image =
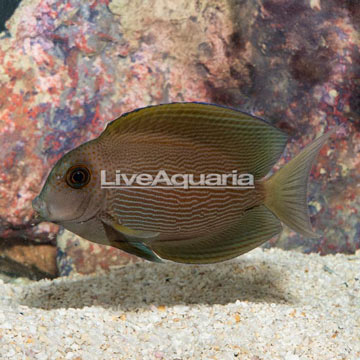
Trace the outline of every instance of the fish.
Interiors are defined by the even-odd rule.
[[[321,236],[313,231],[310,221],[307,202],[307,191],[310,171],[322,146],[337,129],[332,129],[314,140],[297,155],[272,175],[272,169],[282,155],[288,140],[288,135],[265,120],[238,110],[214,104],[185,102],[144,107],[125,114],[110,122],[99,136],[66,153],[53,167],[40,193],[32,202],[33,209],[42,220],[55,223],[89,241],[114,247],[147,260],[157,262],[168,260],[181,263],[215,263],[234,258],[255,248],[281,233],[284,225],[307,238],[317,238]],[[177,179],[176,184],[168,183],[170,179]]]

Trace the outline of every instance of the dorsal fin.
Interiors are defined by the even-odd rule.
[[[116,138],[121,136],[121,142],[126,141],[126,134],[134,133],[166,135],[185,139],[211,147],[220,149],[224,153],[235,159],[238,170],[250,173],[257,179],[264,177],[271,169],[282,153],[287,141],[287,136],[280,130],[263,120],[237,110],[216,105],[200,103],[172,103],[142,108],[125,114],[119,118],[109,123],[98,140],[105,141],[110,137]]]

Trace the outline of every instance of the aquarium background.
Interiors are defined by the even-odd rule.
[[[265,118],[290,135],[292,139],[276,168],[284,164],[313,139],[335,125],[347,122],[342,131],[324,146],[314,166],[310,182],[309,204],[313,229],[324,234],[320,239],[307,239],[286,229],[278,239],[273,239],[264,245],[324,254],[340,252],[352,253],[360,247],[360,198],[359,194],[360,164],[359,114],[360,110],[360,60],[359,45],[360,7],[357,1],[286,0],[256,1],[225,0],[131,1],[23,0],[12,15],[7,1],[0,3],[1,19],[7,19],[0,36],[0,272],[10,277],[23,276],[35,279],[69,274],[73,272],[88,273],[139,260],[130,255],[83,240],[48,223],[33,227],[31,201],[38,193],[51,167],[66,152],[82,143],[99,135],[107,122],[130,110],[147,105],[180,101],[203,101],[230,106]]]

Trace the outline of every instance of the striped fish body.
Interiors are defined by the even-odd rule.
[[[299,232],[309,236],[313,235],[308,218],[306,200],[307,178],[316,154],[329,135],[324,136],[316,140],[296,158],[269,180],[264,179],[282,153],[287,141],[286,135],[263,120],[235,110],[215,105],[195,103],[175,103],[140,109],[124,115],[110,123],[100,136],[65,155],[54,167],[40,195],[34,202],[34,207],[44,218],[61,224],[68,229],[89,240],[114,246],[152,261],[158,261],[159,257],[179,262],[194,263],[209,263],[225,260],[239,255],[259,245],[281,231],[281,220]],[[247,188],[221,187],[204,188],[196,187],[187,189],[164,186],[147,187],[133,186],[118,188],[100,188],[101,171],[106,171],[108,181],[115,180],[117,170],[126,175],[148,174],[154,177],[163,169],[168,175],[191,174],[196,180],[203,174],[252,174],[255,185]],[[291,184],[289,192],[288,177]]]
[[[212,232],[222,231],[238,220],[245,210],[264,203],[264,189],[261,182],[257,181],[255,187],[250,189],[224,187],[200,187],[196,186],[188,189],[182,187],[176,188],[171,186],[139,187],[131,186],[119,189],[106,189],[106,211],[126,226],[139,231],[150,231],[159,232],[159,238],[176,240],[194,237]],[[235,159],[220,150],[211,148],[203,144],[194,144],[187,139],[164,137],[164,142],[156,143],[156,139],[145,134],[141,137],[128,135],[119,140],[124,148],[111,156],[107,157],[107,174],[115,174],[116,169],[120,169],[123,174],[150,174],[153,178],[164,168],[169,177],[176,174],[192,174],[195,179],[200,179],[201,174],[228,174],[239,167]]]

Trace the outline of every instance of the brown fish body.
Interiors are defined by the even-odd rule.
[[[135,230],[160,232],[159,239],[178,239],[196,236],[218,231],[222,231],[237,220],[234,214],[240,214],[247,209],[260,204],[264,202],[264,190],[259,181],[254,189],[214,188],[162,188],[154,187],[115,189],[106,189],[106,212],[120,219],[121,223]],[[108,156],[106,160],[106,169],[110,169],[110,174],[114,174],[117,169],[121,169],[124,174],[137,174],[146,173],[155,177],[159,170],[166,169],[168,175],[183,174],[193,174],[197,180],[201,174],[208,174],[215,173],[226,174],[237,168],[238,164],[236,160],[231,158],[230,154],[222,153],[221,149],[213,149],[203,144],[194,144],[185,138],[172,138],[164,136],[161,142],[145,134],[141,138],[124,135],[120,141],[121,145],[119,152]]]
[[[259,245],[281,231],[280,219],[295,230],[308,236],[316,236],[311,229],[307,213],[306,194],[308,175],[317,152],[330,134],[316,140],[269,180],[266,176],[281,154],[287,141],[287,136],[274,127],[262,120],[232,109],[207,104],[189,103],[178,103],[145,108],[126,114],[109,124],[100,137],[83,145],[67,154],[55,165],[38,199],[34,201],[34,207],[45,219],[59,223],[69,230],[91,241],[114,246],[152,261],[158,260],[157,256],[179,262],[200,263],[216,262],[237,256]],[[170,177],[177,174],[191,174],[197,180],[203,174],[252,174],[254,181],[253,186],[238,187],[230,186],[230,175],[225,186],[203,187],[195,186],[188,188],[168,186],[112,186],[102,187],[102,171],[106,171],[106,181],[114,185],[118,173],[128,176],[143,174],[154,177],[161,171],[165,171]],[[87,184],[77,187],[75,182],[85,176]]]

